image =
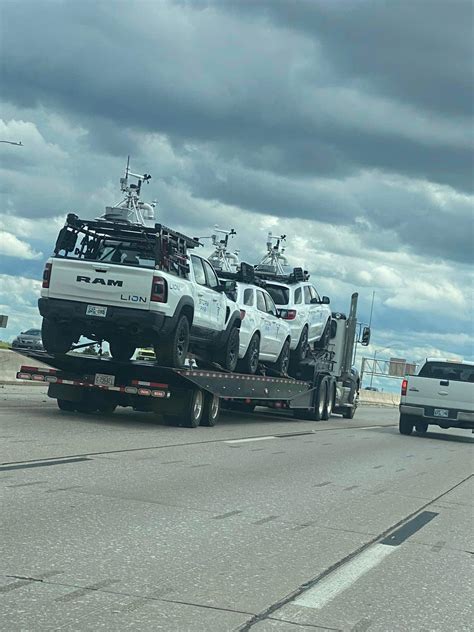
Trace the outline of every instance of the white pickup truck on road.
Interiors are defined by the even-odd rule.
[[[240,311],[236,303],[228,298],[212,267],[206,259],[187,251],[200,245],[197,241],[157,224],[152,228],[133,223],[102,220],[82,220],[71,213],[58,237],[54,253],[45,266],[39,309],[43,317],[42,336],[44,347],[51,354],[68,352],[82,335],[95,341],[107,340],[113,359],[127,361],[132,357],[137,347],[153,346],[158,360],[163,366],[182,367],[189,350],[209,362],[217,363],[230,372],[236,369],[239,347]]]
[[[474,429],[474,363],[435,359],[427,359],[417,376],[409,376],[403,380],[401,393],[399,429],[400,433],[407,435],[411,434],[414,428],[419,433],[426,433],[429,424],[437,425],[445,429],[449,428]]]

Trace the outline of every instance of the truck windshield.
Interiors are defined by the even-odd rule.
[[[273,300],[276,305],[287,305],[289,301],[289,289],[285,287],[277,285],[271,285],[267,284],[266,288],[268,292],[271,296]]]
[[[467,365],[448,362],[427,362],[421,369],[419,373],[419,377],[435,378],[433,379],[466,382],[474,382],[474,366]]]

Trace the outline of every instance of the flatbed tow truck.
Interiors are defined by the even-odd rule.
[[[317,420],[328,419],[333,412],[352,418],[357,407],[359,386],[358,375],[351,370],[357,323],[356,315],[358,294],[353,293],[349,316],[338,313],[333,314],[332,340],[328,350],[316,352],[300,364],[294,376],[252,375],[225,372],[221,369],[207,370],[196,368],[169,368],[142,361],[122,362],[107,358],[70,353],[52,355],[38,350],[21,353],[52,368],[40,368],[33,365],[23,365],[17,375],[17,379],[48,383],[48,396],[57,400],[58,407],[63,411],[89,413],[111,413],[119,406],[162,415],[169,424],[193,428],[200,426],[213,426],[217,423],[222,407],[250,412],[257,406],[290,411],[297,418]]]

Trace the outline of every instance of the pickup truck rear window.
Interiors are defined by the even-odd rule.
[[[421,369],[418,375],[422,377],[444,380],[466,382],[474,382],[474,366],[453,363],[439,362],[427,362]]]

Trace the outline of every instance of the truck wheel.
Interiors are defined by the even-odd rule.
[[[57,399],[57,403],[58,407],[61,411],[72,412],[74,412],[76,408],[76,403],[68,400],[61,399]]]
[[[334,385],[331,381],[327,380],[327,392],[326,403],[325,408],[323,414],[323,420],[329,420],[331,416],[334,404],[335,396],[335,389]]]
[[[240,333],[238,327],[233,327],[230,332],[222,352],[217,361],[223,368],[230,372],[235,371],[237,365],[240,341]]]
[[[251,339],[245,355],[243,359],[239,360],[237,364],[237,370],[242,373],[253,375],[256,373],[258,366],[259,361],[260,345],[260,337],[256,332]]]
[[[132,357],[135,352],[136,348],[134,344],[129,341],[125,340],[120,340],[116,339],[109,342],[110,352],[113,359],[119,361],[129,361]]]
[[[414,427],[413,419],[411,416],[404,414],[400,414],[399,423],[399,432],[404,435],[411,435]]]
[[[418,434],[424,434],[427,432],[428,428],[428,423],[424,422],[419,422],[415,424],[415,429]]]
[[[71,348],[74,341],[74,337],[71,333],[67,332],[65,328],[48,319],[44,318],[43,317],[41,333],[42,331],[42,339],[43,345],[47,352],[51,354],[66,354]]]
[[[356,409],[357,408],[353,405],[350,407],[345,407],[343,410],[342,414],[343,418],[348,419],[353,419],[355,415]]]
[[[204,398],[204,409],[202,417],[200,424],[201,426],[212,427],[216,424],[219,418],[220,414],[220,400],[219,396],[209,393],[205,393]]]
[[[190,327],[188,318],[183,315],[179,319],[176,328],[170,335],[169,339],[164,341],[160,344],[154,345],[154,350],[158,363],[168,367],[183,368],[188,353],[190,334]]]
[[[308,353],[308,328],[309,327],[305,326],[301,334],[300,339],[297,346],[291,355],[292,362],[298,364],[305,359]]]
[[[324,419],[324,412],[326,407],[326,403],[328,395],[327,388],[327,380],[324,378],[321,382],[318,389],[317,389],[315,401],[315,409],[313,414],[313,418],[316,422]]]
[[[284,375],[288,374],[289,365],[290,361],[290,341],[286,340],[283,346],[277,361],[274,365],[274,369]]]

